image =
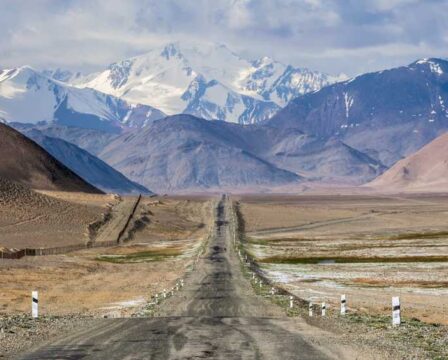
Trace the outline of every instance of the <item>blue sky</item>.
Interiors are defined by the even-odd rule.
[[[448,57],[448,1],[443,0],[86,0],[0,0],[2,32],[0,39],[0,67],[12,67],[28,64],[39,68],[60,67],[74,70],[91,71],[102,68],[109,63],[144,52],[153,46],[171,41],[202,40],[224,43],[236,52],[250,58],[256,58],[267,55],[286,63],[336,74],[341,72],[351,75],[406,64],[423,57]]]

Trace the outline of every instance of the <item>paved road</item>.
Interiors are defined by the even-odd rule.
[[[216,234],[209,244],[207,253],[199,262],[195,271],[186,279],[184,289],[163,304],[157,318],[103,319],[95,327],[83,330],[48,344],[21,357],[21,359],[197,359],[315,359],[344,358],[342,354],[316,345],[320,335],[298,318],[287,318],[281,309],[261,297],[254,294],[247,280],[243,277],[237,257],[231,246],[224,201],[217,206],[217,225]]]

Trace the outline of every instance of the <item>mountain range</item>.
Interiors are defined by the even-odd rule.
[[[6,183],[13,182],[35,189],[44,190],[76,191],[80,192],[97,193],[102,193],[98,189],[85,181],[63,164],[49,154],[41,147],[17,131],[4,124],[0,124],[0,152],[2,156],[0,163],[0,179]]]
[[[56,159],[64,163],[70,169],[85,180],[90,184],[103,191],[108,193],[133,194],[151,194],[153,193],[143,186],[131,181],[122,174],[92,154],[65,140],[44,135],[43,132],[35,128],[30,128],[22,127],[20,131],[26,136],[34,141],[38,144]]]
[[[28,66],[0,71],[0,121],[39,124],[57,124],[117,133],[124,127],[140,127],[153,120],[162,118],[166,115],[156,109],[149,106],[132,103],[91,89],[81,89],[48,77]]]
[[[268,121],[269,126],[297,129],[324,139],[335,137],[352,147],[366,154],[387,166],[391,166],[397,161],[411,154],[448,129],[448,61],[440,59],[422,59],[409,65],[373,73],[364,74],[350,80],[328,86],[317,92],[304,95],[295,99]]]
[[[27,67],[0,72],[0,117],[43,145],[46,150],[87,180],[106,191],[119,188],[132,192],[144,191],[140,185],[158,192],[244,188],[251,190],[310,182],[344,185],[360,185],[372,181],[400,160],[414,153],[448,129],[448,109],[444,106],[448,100],[448,61],[440,59],[422,59],[405,66],[361,75],[345,81],[319,73],[284,65],[268,58],[249,62],[221,45],[169,44],[142,55],[116,63],[103,71],[87,75],[59,70],[39,72]],[[101,183],[101,176],[108,176],[110,181]],[[184,114],[164,116],[179,112]]]
[[[91,88],[126,100],[132,103],[144,104],[158,109],[169,115],[185,113],[206,119],[216,119],[243,124],[256,123],[268,119],[294,97],[316,90],[336,81],[345,79],[344,75],[336,77],[318,72],[283,64],[267,57],[252,61],[245,59],[233,52],[224,45],[205,43],[169,43],[155,48],[147,53],[112,64],[104,71],[83,76],[58,70],[52,73],[59,79],[67,81],[73,85],[82,88]]]
[[[110,136],[105,147],[98,147],[94,139],[98,137],[95,131],[76,130],[78,136],[70,137],[70,128],[55,127],[40,128],[43,133],[62,137],[77,144],[101,159],[131,179],[157,192],[182,191],[189,189],[202,190],[223,188],[234,189],[240,187],[256,189],[298,183],[305,180],[358,184],[371,180],[384,171],[385,167],[373,159],[336,139],[324,140],[300,132],[263,125],[242,125],[219,121],[209,121],[189,115],[177,115],[153,122],[144,128],[131,130],[119,135]]]

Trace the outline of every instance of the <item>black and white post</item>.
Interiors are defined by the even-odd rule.
[[[392,297],[392,325],[395,326],[399,326],[401,323],[401,316],[400,301],[399,297]]]
[[[290,302],[289,307],[292,308],[293,308],[293,296],[290,296],[289,298]]]
[[[36,291],[32,291],[32,318],[38,318],[38,292]]]
[[[326,316],[326,304],[324,301],[321,306],[322,306],[321,314],[323,317]]]
[[[344,295],[341,295],[341,309],[340,311],[341,315],[345,315],[347,311],[346,297],[345,293]]]
[[[312,317],[313,315],[313,305],[310,301],[309,306],[309,316]]]

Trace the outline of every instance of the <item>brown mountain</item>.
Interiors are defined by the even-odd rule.
[[[42,148],[34,142],[10,127],[0,123],[0,177],[12,181],[28,186],[35,189],[46,190],[75,191],[93,193],[101,193],[101,191],[88,183],[49,154]]]
[[[413,154],[399,161],[386,172],[367,185],[374,188],[383,190],[424,191],[448,191],[448,133],[445,133],[434,140]]]

